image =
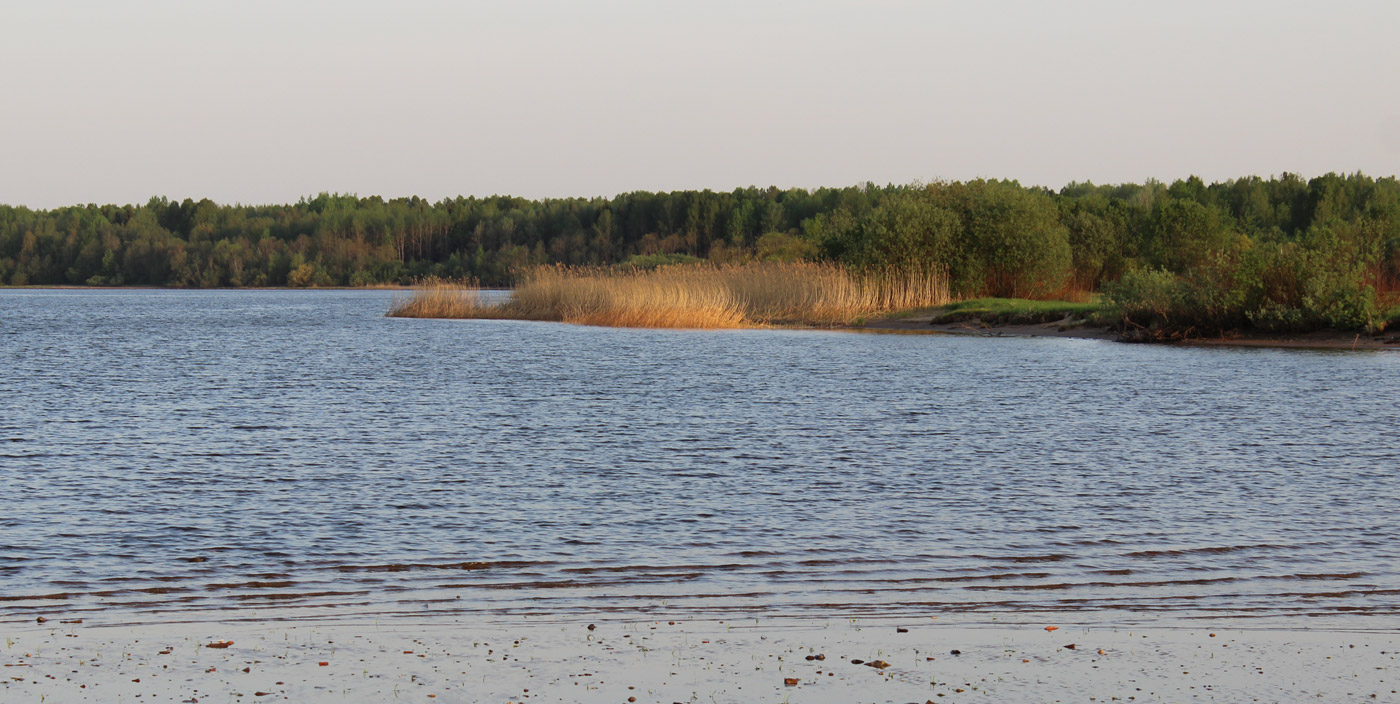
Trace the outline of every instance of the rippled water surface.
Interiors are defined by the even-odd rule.
[[[432,321],[385,319],[388,292],[0,291],[0,618],[59,612],[102,618],[167,618],[159,613],[285,607],[304,613],[592,614],[612,610],[676,615],[961,613],[989,618],[1048,611],[1082,620],[1320,616],[1336,623],[1394,624],[1400,608],[1400,409],[1400,354],[1180,348],[1059,339],[1000,339],[782,331],[647,331],[504,321]]]

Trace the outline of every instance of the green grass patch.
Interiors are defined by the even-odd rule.
[[[989,325],[1038,324],[1054,322],[1068,318],[1079,323],[1094,320],[1106,309],[1099,296],[1095,295],[1085,302],[999,298],[982,298],[957,302],[942,307],[934,314],[933,323],[950,323],[977,320]]]

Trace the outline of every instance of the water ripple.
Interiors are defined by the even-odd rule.
[[[948,612],[984,616],[1069,611],[1084,619],[1393,617],[1400,609],[1400,545],[1391,517],[1400,495],[1400,454],[1391,439],[1400,421],[1400,356],[1392,354],[1171,348],[1069,340],[880,336],[808,332],[615,330],[505,321],[413,321],[382,318],[391,294],[380,292],[30,291],[0,291],[0,493],[0,618],[52,611],[162,614],[249,608],[415,613],[887,614]]]

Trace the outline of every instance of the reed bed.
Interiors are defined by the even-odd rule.
[[[529,272],[503,307],[514,312],[517,317],[616,327],[698,328],[740,328],[746,323],[743,310],[723,282],[713,276],[714,268],[699,266],[674,266],[648,271],[618,270],[595,268],[542,267]]]
[[[887,272],[857,275],[837,265],[805,262],[787,263],[770,262],[733,265],[679,265],[644,271],[608,268],[541,267],[528,272],[506,302],[486,305],[473,290],[439,281],[427,283],[390,309],[390,316],[461,318],[513,318],[620,327],[693,328],[730,328],[770,324],[840,325],[885,312],[945,304],[950,301],[945,277],[937,273]]]
[[[408,295],[396,294],[387,315],[391,317],[424,318],[453,318],[460,319],[494,317],[501,317],[499,307],[486,302],[477,287],[466,282],[448,280],[432,277],[419,282]]]

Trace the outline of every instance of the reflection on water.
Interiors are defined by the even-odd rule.
[[[638,331],[502,321],[425,321],[382,318],[392,294],[384,292],[0,291],[0,491],[0,615],[14,619],[48,611],[140,619],[157,612],[278,606],[382,612],[595,613],[857,615],[960,612],[995,617],[1043,610],[1108,621],[1200,616],[1394,616],[1400,609],[1400,546],[1392,514],[1399,498],[1400,354],[1170,348],[1060,339],[986,339],[778,331]]]

